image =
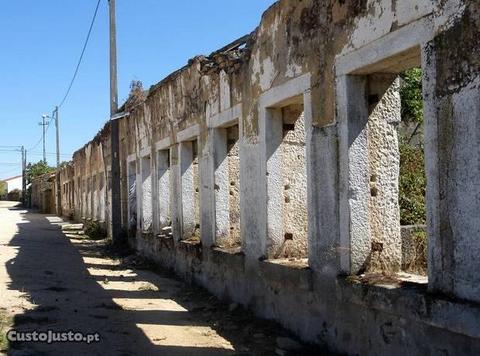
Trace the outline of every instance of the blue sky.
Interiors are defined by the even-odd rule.
[[[79,56],[97,0],[17,0],[1,2],[0,23],[0,146],[24,146],[34,149],[28,152],[28,162],[36,162],[42,159],[42,145],[34,146],[41,138],[41,128],[38,124],[43,113],[50,113],[61,100],[68,86]],[[207,54],[250,32],[258,25],[262,14],[275,0],[245,0],[241,1],[207,0],[200,1],[188,0],[165,1],[159,0],[117,0],[119,99],[121,104],[128,95],[130,81],[141,80],[146,88],[187,63],[188,59],[198,54]],[[72,153],[93,137],[109,116],[108,29],[108,0],[102,0],[91,38],[78,76],[68,99],[60,111],[62,160],[68,160]],[[19,152],[6,152],[0,147],[0,179],[21,173]],[[55,162],[55,132],[53,122],[47,133],[47,160],[52,166]]]

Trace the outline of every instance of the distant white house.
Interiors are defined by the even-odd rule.
[[[5,179],[3,181],[7,183],[7,194],[16,189],[21,190],[22,190],[22,175],[18,175],[20,176],[17,176]]]

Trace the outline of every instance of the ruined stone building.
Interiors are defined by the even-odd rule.
[[[257,30],[208,56],[199,56],[146,91],[133,87],[132,95],[121,110],[130,114],[120,120],[122,227],[131,245],[144,255],[207,288],[217,296],[240,303],[262,317],[276,320],[306,341],[327,346],[333,350],[355,354],[480,354],[480,124],[480,3],[476,0],[342,0],[280,0],[265,12]],[[402,244],[398,199],[399,156],[397,130],[400,118],[399,72],[421,66],[423,75],[427,193],[428,281],[401,274]],[[63,212],[79,221],[99,221],[110,231],[111,201],[111,160],[110,127],[108,122],[94,139],[74,154],[72,163],[61,174]]]

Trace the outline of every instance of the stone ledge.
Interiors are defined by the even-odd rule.
[[[210,255],[212,263],[220,266],[224,266],[236,272],[240,273],[244,273],[245,269],[245,256],[243,252],[239,252],[233,253],[231,251],[216,247],[215,247],[210,250]]]
[[[197,258],[201,258],[202,254],[202,246],[201,241],[200,241],[181,240],[177,242],[177,248],[178,250],[186,253],[195,255]]]
[[[175,244],[174,243],[174,238],[172,237],[166,237],[157,235],[156,238],[160,243],[160,246],[164,246],[169,250],[173,250]]]
[[[452,299],[428,292],[426,285],[411,283],[404,283],[400,287],[388,288],[381,286],[349,282],[344,276],[337,279],[340,295],[339,303],[352,303],[366,308],[370,308],[427,324],[431,326],[448,330],[452,332],[465,335],[474,338],[480,338],[480,305],[475,303]]]
[[[292,288],[292,290],[298,289],[305,291],[313,291],[313,272],[308,266],[300,268],[291,265],[279,263],[278,261],[272,260],[259,261],[259,268],[260,274],[266,283],[278,283],[284,288]]]

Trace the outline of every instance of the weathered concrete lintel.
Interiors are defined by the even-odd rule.
[[[127,157],[127,162],[129,163],[137,160],[137,158],[136,154],[132,154]]]
[[[170,137],[165,137],[167,138],[162,139],[155,144],[155,150],[157,151],[164,150],[168,149],[171,145],[171,141]]]
[[[284,106],[289,104],[288,100],[297,97],[295,96],[303,95],[306,91],[310,90],[311,84],[311,73],[307,73],[293,79],[289,80],[283,84],[274,87],[266,91],[260,95],[259,102],[259,109],[269,108],[275,106]]]
[[[222,112],[207,119],[207,124],[209,128],[221,128],[230,126],[238,122],[238,121],[242,116],[242,104],[238,104]]]
[[[355,51],[342,56],[337,57],[335,63],[336,75],[340,76],[348,74],[365,74],[373,71],[371,68],[377,63],[384,61],[390,57],[394,57],[400,53],[407,53],[413,49],[418,48],[423,48],[424,45],[433,38],[433,19],[429,16],[414,22],[394,32],[390,33],[379,39],[370,43]]]
[[[178,132],[176,138],[177,138],[177,142],[182,142],[192,140],[197,138],[200,134],[200,128],[198,124],[195,124],[182,131]]]
[[[144,149],[140,151],[139,156],[141,158],[147,157],[147,156],[151,155],[151,147],[148,147],[144,148]]]

